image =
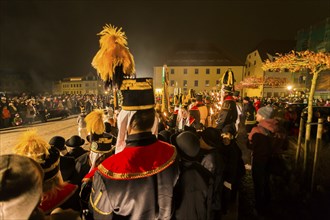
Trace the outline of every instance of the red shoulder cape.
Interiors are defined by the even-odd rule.
[[[48,195],[46,193],[45,198],[39,205],[39,208],[46,214],[50,213],[51,211],[60,206],[66,201],[74,194],[78,187],[77,185],[69,184],[71,183],[66,183],[65,185],[58,190],[54,196]]]
[[[161,141],[157,141],[150,145],[146,146],[142,146],[126,147],[123,151],[108,158],[98,166],[98,169],[101,174],[107,178],[113,179],[124,180],[142,178],[153,175],[162,171],[171,165],[175,161],[177,153],[175,147],[171,145]]]

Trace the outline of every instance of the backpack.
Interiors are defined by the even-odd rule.
[[[185,165],[181,164],[180,175],[177,183],[174,189],[175,200],[175,215],[176,219],[204,219],[208,220],[211,219],[212,206],[213,186],[214,179],[212,173],[204,167],[198,162],[191,162],[190,165]]]

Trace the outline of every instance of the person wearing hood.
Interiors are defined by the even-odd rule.
[[[278,133],[280,128],[277,120],[273,118],[274,112],[273,108],[269,106],[266,106],[259,109],[256,115],[256,120],[259,124],[255,127],[253,127],[248,137],[249,142],[247,147],[252,150],[252,174],[254,186],[255,195],[256,207],[258,214],[264,214],[270,202],[270,188],[269,184],[270,178],[270,159],[272,152],[272,134]]]

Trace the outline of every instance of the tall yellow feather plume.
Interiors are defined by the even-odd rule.
[[[94,57],[92,61],[92,65],[97,71],[102,80],[106,82],[112,82],[115,84],[121,83],[116,81],[119,78],[123,78],[123,76],[114,76],[117,74],[122,74],[130,76],[135,74],[135,65],[133,56],[130,52],[127,46],[127,38],[124,32],[121,32],[122,28],[118,28],[107,24],[100,33],[96,34],[101,36],[99,41],[100,45],[100,49]],[[115,67],[121,66],[120,72],[115,71]]]
[[[86,128],[88,132],[98,134],[100,135],[104,133],[105,129],[105,127],[103,119],[104,115],[104,111],[101,109],[98,109],[94,110],[86,116],[85,120],[86,122]]]
[[[24,132],[18,143],[15,147],[14,152],[17,154],[29,157],[33,159],[39,163],[44,163],[49,154],[50,145],[37,134],[36,130],[31,130]]]

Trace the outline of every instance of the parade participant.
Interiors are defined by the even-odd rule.
[[[0,158],[0,207],[0,219],[44,219],[35,217],[39,216],[43,217],[43,213],[37,208],[42,197],[42,191],[44,174],[42,169],[38,163],[31,158],[19,155],[11,154],[13,155],[1,155]]]
[[[87,139],[90,144],[89,162],[91,171],[94,167],[97,167],[102,161],[113,153],[114,153],[114,148],[112,144],[113,139],[111,135],[105,132],[105,128],[106,128],[103,120],[104,116],[104,111],[101,109],[95,109],[85,117],[87,133],[91,134],[87,136]]]
[[[115,153],[119,153],[124,149],[126,145],[125,141],[127,137],[128,128],[132,117],[136,112],[138,110],[150,109],[155,107],[153,93],[152,78],[138,78],[134,79],[127,79],[123,80],[120,90],[123,96],[122,110],[120,112],[118,116],[117,124],[118,128],[118,133],[115,151]],[[152,127],[152,132],[155,136],[158,134],[158,126],[159,118],[155,113],[154,123]]]
[[[195,119],[194,117],[190,115],[190,111],[188,111],[188,106],[186,105],[182,105],[179,111],[177,121],[178,121],[177,124],[178,131],[183,131],[185,127],[186,126],[191,127],[189,126],[194,126]]]
[[[236,130],[235,124],[238,116],[236,105],[236,103],[233,97],[232,96],[233,92],[233,88],[229,86],[225,86],[222,91],[223,91],[224,95],[224,100],[222,104],[218,119],[216,121],[217,126],[215,127],[221,131],[223,128],[227,126],[232,127]]]
[[[196,95],[196,101],[197,101],[196,105],[200,113],[200,123],[204,125],[204,126],[206,125],[206,121],[208,116],[208,110],[206,106],[203,102],[203,96],[201,94],[197,94],[199,95]]]
[[[71,179],[75,174],[75,168],[74,170],[75,164],[75,159],[72,157],[68,156],[68,152],[65,146],[65,141],[64,137],[60,136],[55,136],[51,138],[49,142],[50,146],[55,148],[59,150],[60,154],[60,169],[62,177],[64,181],[70,181]]]
[[[78,194],[77,190],[78,186],[63,181],[59,166],[60,160],[60,153],[56,148],[51,146],[39,136],[35,130],[31,130],[24,133],[18,144],[16,146],[14,150],[16,154],[26,156],[31,158],[41,165],[42,169],[44,170],[43,187],[43,193],[41,201],[38,207],[42,210],[44,214],[49,215],[52,211],[58,207],[60,207],[63,209],[72,209],[78,211],[77,214],[79,216],[80,207]]]
[[[90,206],[94,219],[130,218],[131,219],[170,219],[173,212],[172,207],[173,188],[178,178],[178,167],[176,161],[176,151],[174,147],[164,142],[158,141],[155,135],[152,134],[151,130],[154,124],[155,114],[154,108],[143,110],[137,110],[130,121],[126,143],[127,145],[122,151],[108,158],[100,164],[94,174],[93,181],[93,190],[91,194]]]
[[[86,124],[85,120],[86,116],[86,112],[84,107],[81,107],[81,112],[78,117],[77,119],[78,129],[78,135],[81,137],[86,137],[87,135],[86,128]]]

